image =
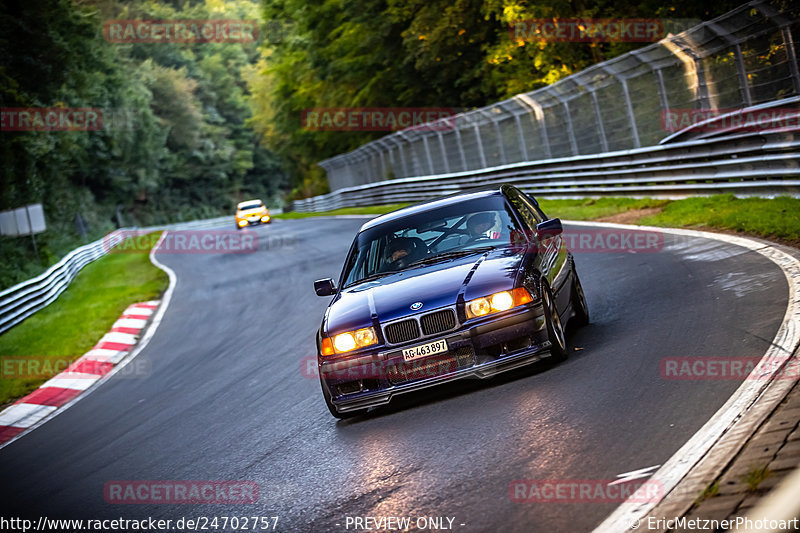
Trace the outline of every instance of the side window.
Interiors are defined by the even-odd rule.
[[[535,231],[537,224],[542,220],[538,220],[533,209],[522,198],[519,194],[514,191],[508,195],[508,198],[531,232]]]
[[[528,204],[524,202],[520,194],[516,191],[511,190],[508,195],[510,202],[522,219],[524,224],[526,227],[524,231],[527,235],[527,239],[535,246],[539,246],[536,230],[537,224],[539,222]],[[522,243],[512,235],[512,242]]]
[[[364,254],[359,250],[354,250],[344,271],[343,279],[341,281],[342,285],[346,285],[355,279],[357,279],[363,275],[364,261]]]
[[[537,224],[546,220],[547,220],[546,216],[541,210],[536,203],[531,200],[530,198],[523,194],[522,196],[522,200],[537,221]]]
[[[385,237],[373,240],[370,245],[370,250],[366,254],[369,259],[369,263],[367,266],[367,275],[377,272],[380,266],[380,262],[383,255],[384,244],[386,239]]]

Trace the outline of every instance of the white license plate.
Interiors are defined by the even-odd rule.
[[[415,359],[437,354],[447,352],[447,343],[445,339],[436,341],[430,343],[409,348],[403,350],[402,353],[404,361],[410,361]]]

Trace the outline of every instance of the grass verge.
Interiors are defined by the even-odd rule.
[[[564,200],[541,198],[539,202],[543,210],[550,216],[570,220],[602,220],[665,227],[679,227],[734,232],[765,238],[800,248],[800,199],[784,196],[771,199],[761,198],[740,198],[727,194],[676,200],[654,199],[650,198],[638,199],[615,197],[607,197],[592,199]],[[393,205],[346,208],[320,213],[287,213],[275,217],[288,218],[303,218],[315,216],[343,214],[381,214],[403,207],[409,204],[391,204]]]
[[[635,200],[623,198],[604,198],[596,200],[543,200],[539,203],[548,215],[575,220],[594,220],[600,218],[608,218],[625,213],[634,216],[626,216],[624,222],[644,225],[719,230],[757,236],[797,246],[800,242],[800,199],[783,196],[771,199],[763,198],[737,198],[730,194],[705,197],[696,197],[679,200],[657,200],[649,199]],[[641,211],[641,216],[637,216],[637,211]]]
[[[639,199],[616,197],[605,197],[595,199],[561,200],[557,199],[537,198],[541,208],[550,216],[557,217],[567,220],[593,220],[620,214],[628,211],[661,208],[670,203],[670,200],[649,199],[651,198]]]
[[[800,237],[800,198],[778,197],[773,199],[755,198],[737,198],[732,195],[717,195],[719,196],[693,198],[672,202],[656,215],[642,217],[637,223],[648,225],[683,227],[704,227],[729,230],[766,237],[799,241]]]
[[[28,394],[48,378],[25,379],[13,378],[20,374],[14,358],[32,356],[41,367],[49,362],[54,367],[63,369],[63,361],[76,359],[92,348],[111,327],[127,306],[134,303],[158,298],[168,285],[168,276],[150,262],[148,253],[140,248],[136,253],[111,253],[84,267],[68,288],[57,300],[0,336],[0,406]]]
[[[309,213],[292,212],[274,215],[275,219],[297,219],[321,216],[346,215],[378,215],[386,213],[411,205],[407,203],[401,203],[397,204],[392,204],[377,206],[354,207],[348,208],[342,208],[330,211]]]

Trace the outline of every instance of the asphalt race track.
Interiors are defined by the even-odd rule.
[[[311,281],[324,277],[337,278],[351,239],[364,220],[327,218],[282,221],[252,230],[259,236],[259,250],[253,254],[158,255],[179,276],[173,299],[155,336],[136,360],[140,373],[116,375],[68,410],[0,451],[0,515],[84,518],[165,518],[231,516],[279,516],[277,531],[346,531],[347,517],[450,517],[453,531],[590,532],[617,503],[513,503],[508,492],[512,480],[614,480],[618,474],[663,463],[709,419],[740,383],[734,380],[666,380],[660,374],[660,362],[667,357],[720,356],[760,356],[765,352],[785,313],[788,288],[781,270],[761,255],[713,240],[666,237],[666,247],[655,253],[581,253],[576,256],[593,323],[568,335],[570,359],[561,365],[543,365],[487,382],[460,382],[406,398],[367,417],[337,422],[326,410],[317,380],[303,371],[303,357],[314,356],[314,336],[329,299],[315,297]],[[105,503],[104,484],[116,480],[243,480],[258,483],[259,502],[248,505],[126,505]]]

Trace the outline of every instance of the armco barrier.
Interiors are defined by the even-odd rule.
[[[396,179],[474,171],[517,163],[613,153],[657,145],[662,139],[684,124],[683,120],[665,122],[665,116],[689,118],[695,112],[703,113],[744,108],[800,95],[800,73],[798,55],[800,32],[800,3],[783,0],[753,0],[725,14],[649,45],[594,65],[554,83],[481,108],[470,110],[424,126],[409,128],[372,141],[319,163],[326,171],[331,191]]]
[[[684,132],[664,144],[631,150],[518,163],[479,170],[389,180],[337,190],[329,194],[293,202],[293,211],[314,212],[345,207],[421,201],[468,188],[503,182],[513,183],[526,191],[542,197],[579,198],[604,196],[655,197],[676,198],[700,194],[733,193],[739,196],[772,196],[781,195],[800,196],[800,128],[775,128],[759,131],[727,130],[717,136]],[[800,96],[745,109],[741,112],[791,106],[800,108]]]
[[[234,225],[232,216],[144,228],[126,228],[113,232],[94,242],[75,249],[41,275],[0,292],[0,333],[4,332],[54,301],[66,288],[84,266],[101,257],[120,242],[123,235],[129,235],[133,231],[147,232],[161,230],[195,229],[218,226],[227,223]]]
[[[41,275],[0,292],[0,334],[55,300],[68,286],[71,281],[85,265],[101,257],[107,253],[109,248],[109,243],[114,243],[114,237],[119,235],[120,229],[101,239],[76,249],[71,252]]]

